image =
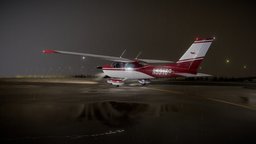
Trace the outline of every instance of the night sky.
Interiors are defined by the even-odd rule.
[[[256,31],[255,6],[252,1],[225,1],[219,0],[215,1],[197,0],[190,1],[186,0],[155,0],[136,1],[128,0],[125,1],[119,0],[28,0],[1,0],[0,5],[0,76],[33,75],[93,74],[98,71],[95,66],[110,62],[91,58],[83,59],[77,56],[55,55],[44,55],[40,52],[44,49],[51,49],[119,56],[125,48],[127,51],[123,57],[134,58],[140,50],[143,52],[141,58],[159,59],[177,61],[192,43],[196,37],[208,37],[215,36],[216,40],[212,45],[208,53],[200,71],[206,73],[218,76],[256,76],[255,60],[256,54]],[[228,58],[229,63],[225,62]]]

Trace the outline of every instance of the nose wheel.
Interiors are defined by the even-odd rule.
[[[120,79],[111,79],[113,78],[109,79],[108,78],[107,83],[109,83],[113,85],[113,86],[118,87],[124,84],[124,80]]]

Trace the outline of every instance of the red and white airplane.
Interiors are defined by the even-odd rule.
[[[207,38],[203,39],[198,37],[194,42],[189,48],[177,62],[161,60],[143,59],[139,59],[137,56],[135,59],[131,59],[123,58],[122,56],[124,51],[120,57],[108,56],[104,55],[100,55],[85,53],[70,52],[66,51],[52,50],[43,50],[42,52],[45,54],[63,54],[90,57],[98,58],[108,60],[113,63],[104,65],[101,67],[96,67],[103,70],[103,73],[109,77],[107,82],[113,85],[118,86],[123,85],[126,80],[138,80],[139,83],[143,85],[150,83],[150,79],[159,78],[183,77],[190,77],[207,76],[211,75],[201,73],[197,73],[198,69],[204,58],[210,46],[215,38]],[[160,65],[154,65],[156,64],[162,64]]]

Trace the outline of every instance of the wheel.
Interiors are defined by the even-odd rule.
[[[150,80],[146,80],[142,79],[143,80],[138,80],[138,82],[142,85],[140,86],[145,86],[149,84],[150,82]]]

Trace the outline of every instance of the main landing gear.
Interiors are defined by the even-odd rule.
[[[116,87],[118,87],[124,85],[124,79],[111,78],[107,80],[107,84],[108,83]],[[143,86],[145,86],[150,83],[151,83],[151,81],[147,79],[141,79],[137,81]]]
[[[144,86],[148,84],[152,82],[151,81],[146,79],[141,79],[143,80],[138,80],[139,83],[143,86]]]

